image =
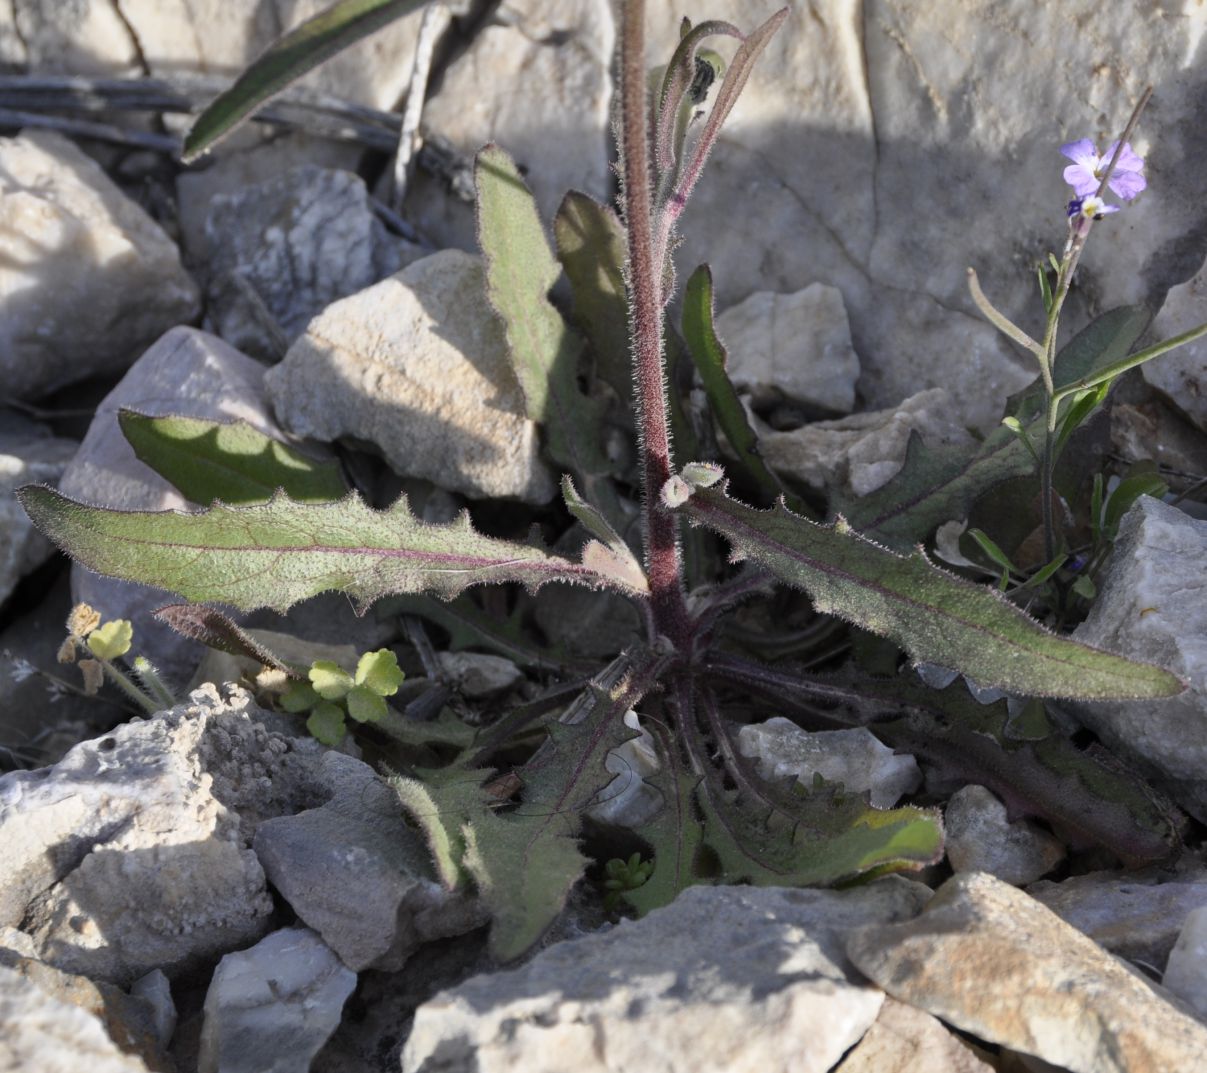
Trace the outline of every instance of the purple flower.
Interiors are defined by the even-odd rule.
[[[1069,202],[1066,209],[1068,217],[1073,218],[1078,217],[1084,220],[1097,220],[1108,214],[1120,211],[1119,206],[1108,204],[1098,197],[1092,195],[1073,199]]]
[[[1118,141],[1112,142],[1104,154],[1099,155],[1093,142],[1088,138],[1062,145],[1060,152],[1075,163],[1065,168],[1063,175],[1065,181],[1071,185],[1080,199],[1096,193],[1103,175],[1118,145]],[[1144,160],[1133,151],[1129,143],[1125,143],[1108,183],[1109,189],[1124,201],[1130,201],[1146,188],[1147,183],[1143,174]]]

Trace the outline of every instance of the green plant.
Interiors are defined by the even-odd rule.
[[[1176,824],[1129,775],[1075,748],[1034,710],[1024,732],[1002,704],[981,707],[960,684],[927,691],[907,673],[876,676],[852,661],[835,679],[775,661],[794,646],[772,629],[727,633],[736,608],[774,598],[776,584],[808,594],[792,615],[830,615],[886,640],[893,672],[899,655],[960,670],[974,682],[1031,697],[1170,697],[1183,683],[1162,669],[1091,648],[1050,632],[999,593],[940,569],[918,547],[942,521],[962,517],[986,490],[1034,472],[1031,429],[1057,429],[1062,399],[1074,407],[1120,371],[1140,330],[1135,313],[1108,314],[1056,353],[1056,325],[1073,267],[1064,268],[1039,357],[1043,376],[1014,419],[972,454],[931,449],[915,439],[899,477],[865,500],[830,503],[836,520],[820,525],[761,461],[713,323],[712,280],[705,265],[687,283],[681,334],[667,322],[678,221],[721,129],[757,58],[788,15],[785,8],[749,34],[718,20],[684,28],[679,45],[657,80],[649,112],[641,0],[623,6],[620,112],[621,213],[571,193],[556,216],[552,249],[518,169],[502,149],[489,145],[476,158],[477,212],[490,301],[502,321],[528,415],[543,426],[547,453],[564,470],[563,506],[587,537],[576,557],[551,553],[540,541],[479,534],[466,515],[444,526],[422,523],[403,499],[382,512],[324,485],[304,497],[286,484],[275,446],[252,453],[265,464],[240,471],[246,497],[190,513],[124,513],[76,503],[45,488],[23,488],[21,501],[38,526],[90,569],[178,591],[190,600],[281,610],[329,588],[347,592],[362,611],[387,596],[401,613],[426,615],[453,633],[538,666],[554,653],[534,652],[510,623],[501,627],[463,594],[469,586],[517,581],[530,592],[553,580],[611,590],[639,608],[647,636],[609,663],[473,732],[444,717],[429,724],[389,716],[373,670],[352,677],[317,665],[283,703],[310,712],[320,738],[342,736],[345,713],[383,735],[400,801],[426,833],[439,876],[450,888],[472,884],[493,915],[492,945],[500,957],[518,956],[540,936],[586,868],[582,816],[614,778],[606,758],[633,735],[624,717],[639,702],[657,745],[660,810],[633,833],[654,865],[628,864],[613,891],[639,912],[664,904],[690,883],[723,880],[768,884],[831,884],[932,863],[943,853],[940,818],[924,808],[872,809],[865,798],[819,780],[807,794],[762,782],[739,755],[727,714],[752,693],[799,717],[862,727],[1002,792],[1015,805],[1137,861],[1162,859],[1177,845]],[[346,0],[282,39],[198,120],[187,146],[196,155],[294,76],[357,36],[420,3]],[[700,454],[678,387],[688,362],[700,373],[712,421],[737,452],[731,478],[771,509],[751,507],[730,495],[725,472]],[[167,429],[141,422],[143,457],[200,503],[210,492]],[[166,613],[181,629],[216,646],[255,651],[248,637],[218,611],[175,608]],[[637,465],[628,473],[603,446],[608,390],[636,411]],[[201,434],[210,473],[228,468],[219,428]],[[564,270],[575,298],[571,320],[549,298],[550,288]],[[738,42],[725,71],[702,44],[718,35]],[[712,107],[701,123],[693,113],[711,87]],[[1001,551],[1006,586],[1021,578]],[[417,600],[421,593],[453,601],[443,608]],[[727,565],[716,537],[743,566]]]

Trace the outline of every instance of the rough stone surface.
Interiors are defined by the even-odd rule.
[[[0,844],[5,845],[6,875],[0,887],[0,924],[19,927],[33,938],[39,958],[58,968],[125,985],[157,967],[171,975],[203,959],[256,939],[265,930],[272,907],[261,868],[249,846],[257,824],[266,818],[312,806],[325,796],[315,768],[320,747],[271,734],[251,714],[255,709],[247,695],[235,690],[225,701],[213,687],[196,691],[189,702],[148,719],[129,722],[104,737],[77,745],[55,767],[0,776]]]
[[[1147,983],[1025,893],[981,872],[958,875],[943,885],[919,917],[901,924],[874,925],[856,930],[847,943],[847,953],[862,973],[894,996],[980,1038],[1037,1057],[1076,1073],[1121,1073],[1198,1068],[1207,1049],[1207,1029],[1165,1001]]]
[[[226,955],[216,970],[206,997],[198,1073],[289,1073],[309,1069],[314,1056],[338,1026],[345,1001],[356,986],[356,974],[347,969],[314,932],[303,927],[275,931],[250,949]]]
[[[158,1035],[152,1003],[132,994],[128,995],[112,983],[90,981],[87,977],[62,972],[31,957],[23,956],[4,948],[0,938],[0,966],[12,971],[58,1002],[66,1003],[86,1011],[101,1022],[108,1037],[124,1054],[138,1057],[151,1071],[175,1071],[166,1050],[167,1040]],[[0,1027],[5,1024],[0,1016]]]
[[[1207,432],[1207,340],[1201,338],[1142,365],[1142,374],[1148,382],[1163,392],[1203,430]],[[1167,339],[1200,326],[1207,321],[1207,272],[1202,267],[1198,274],[1186,282],[1170,290],[1152,325],[1152,334],[1156,340]]]
[[[658,772],[660,765],[653,735],[641,725],[639,715],[631,710],[624,715],[624,724],[640,733],[609,752],[605,759],[605,769],[616,776],[603,790],[587,811],[588,815],[597,821],[635,828],[639,827],[654,816],[663,805],[663,794],[644,780]]]
[[[1141,298],[1157,304],[1165,288],[1192,275],[1203,261],[1205,215],[1199,178],[1207,141],[1200,119],[1206,75],[1201,44],[1207,13],[1198,7],[1172,9],[1074,0],[1054,6],[1039,0],[972,0],[966,3],[917,4],[909,0],[875,0],[862,4],[791,5],[789,18],[757,63],[682,222],[686,241],[675,258],[683,271],[707,260],[714,268],[720,308],[759,289],[790,292],[820,281],[842,290],[862,364],[860,392],[871,407],[887,407],[928,386],[947,387],[960,414],[984,429],[998,422],[1003,398],[1035,375],[1033,364],[985,323],[969,299],[964,271],[975,265],[986,291],[1004,313],[1033,333],[1042,319],[1032,266],[1065,241],[1062,143],[1089,136],[1103,148],[1120,132],[1146,83],[1155,80],[1157,105],[1146,111],[1132,144],[1147,157],[1151,192],[1093,234],[1078,273],[1079,296],[1066,319],[1075,328],[1088,305],[1098,312]],[[650,64],[665,62],[678,38],[679,10],[673,5],[650,5]],[[781,0],[752,0],[725,14],[747,31],[781,7]],[[727,55],[735,46],[717,38]]]
[[[374,213],[363,180],[351,172],[308,166],[294,167],[285,174],[212,199],[206,223],[210,309],[223,339],[257,357],[281,357],[279,353],[264,353],[262,337],[276,328],[286,345],[294,340],[311,319],[330,303],[376,283],[420,255],[414,248],[408,258],[406,244],[389,236]],[[268,313],[269,324],[261,324],[262,310]]]
[[[721,313],[715,325],[729,355],[727,370],[736,387],[752,391],[756,397],[778,390],[795,400],[845,414],[851,412],[855,404],[855,385],[861,368],[851,341],[850,326],[840,290],[817,283],[790,295],[759,291]]]
[[[1207,1021],[1207,902],[1187,916],[1168,960],[1162,979],[1163,986],[1190,1006],[1201,1020]]]
[[[535,195],[542,219],[550,221],[566,193],[573,188],[605,201],[610,189],[609,159],[612,88],[609,72],[613,59],[615,28],[612,7],[608,0],[506,0],[461,56],[447,70],[438,91],[424,105],[424,128],[448,140],[457,151],[471,158],[484,143],[495,141],[526,168],[526,180]],[[408,188],[407,215],[443,244],[476,249],[473,208],[451,197],[439,182],[419,176]]]
[[[935,1018],[922,1011],[887,998],[875,1023],[833,1073],[990,1073],[995,1067],[984,1060],[972,1046],[953,1034]]]
[[[510,660],[490,654],[467,652],[439,652],[436,658],[442,670],[460,694],[468,699],[484,699],[504,693],[518,685],[524,678],[523,672]]]
[[[1124,518],[1097,599],[1089,615],[1073,636],[1078,640],[1161,665],[1189,682],[1187,691],[1167,700],[1078,704],[1076,715],[1114,750],[1141,763],[1185,809],[1202,822],[1207,820],[1207,604],[1202,599],[1203,563],[1207,553],[1207,522],[1194,520],[1176,508],[1148,496],[1141,497]]]
[[[6,600],[20,579],[47,559],[53,551],[53,545],[33,527],[14,495],[16,488],[28,483],[56,484],[79,446],[75,441],[53,436],[44,428],[3,412],[0,416],[0,605]]]
[[[1009,822],[1005,805],[984,786],[967,786],[952,795],[944,812],[947,858],[955,872],[986,872],[1007,883],[1019,886],[1037,881],[1065,858],[1064,846],[1058,839],[1030,821]]]
[[[1184,864],[1172,872],[1162,867],[1127,873],[1105,871],[1072,877],[1059,882],[1042,881],[1029,887],[1027,892],[1069,923],[1114,954],[1159,970],[1164,964],[1188,915],[1199,906],[1207,904],[1207,874],[1200,864]]]
[[[177,248],[145,212],[122,194],[97,165],[67,139],[47,131],[34,131],[0,142],[0,375],[8,395],[31,399],[78,379],[123,370],[159,334],[176,324],[192,320],[198,312],[198,291],[181,265]]]
[[[754,759],[759,773],[764,779],[777,780],[794,775],[806,787],[811,786],[814,774],[819,774],[829,782],[842,782],[848,793],[869,793],[872,807],[884,809],[893,807],[901,796],[918,788],[923,777],[914,758],[907,754],[897,755],[864,728],[816,732],[805,731],[786,718],[776,717],[761,723],[742,726],[738,734],[738,748],[742,755]]]
[[[510,362],[501,324],[487,303],[480,259],[453,249],[420,260],[395,276],[328,307],[264,379],[280,423],[296,434],[329,441],[345,436],[376,446],[399,475],[427,478],[442,487],[474,497],[515,497],[531,503],[546,503],[556,490],[551,474],[538,457],[537,425],[528,420]]]
[[[264,367],[213,336],[191,328],[176,328],[150,347],[100,405],[76,456],[58,486],[64,494],[96,504],[127,510],[187,509],[189,504],[172,485],[139,460],[118,426],[118,411],[125,407],[154,417],[175,414],[221,421],[243,420],[264,434],[280,440],[289,439],[270,417],[263,385]],[[149,611],[180,599],[159,589],[99,576],[75,565],[72,572],[74,598],[91,604],[107,618],[127,618],[134,624],[135,646],[174,681],[187,682],[204,649],[151,617]]]
[[[137,980],[131,985],[130,992],[131,996],[142,1000],[149,1010],[153,1030],[160,1046],[167,1047],[171,1040],[177,1024],[177,1011],[167,976],[160,969],[156,969]]]
[[[971,436],[955,418],[953,398],[945,389],[935,388],[910,397],[894,409],[862,413],[836,420],[810,423],[792,431],[775,431],[756,419],[752,421],[759,435],[760,450],[770,467],[813,488],[837,487],[862,496],[882,486],[902,468],[911,431],[917,430],[929,444],[973,444]]]
[[[407,825],[396,795],[365,763],[331,751],[322,758],[323,780],[335,789],[331,799],[318,808],[265,821],[258,827],[253,846],[268,878],[306,925],[315,930],[348,968],[356,972],[367,968],[398,969],[422,943],[472,930],[485,922],[484,914],[471,899],[447,892],[436,879],[424,839]]]
[[[135,1073],[148,1073],[148,1067],[136,1056],[124,1053],[111,1041],[99,1019],[79,1006],[53,997],[12,969],[0,966],[0,1026],[0,1073],[27,1073],[33,1069],[43,1073]]]
[[[498,1073],[520,1069],[535,1073],[594,1073],[622,1069],[629,1073],[686,1073],[707,1068],[746,1073],[793,1069],[794,1073],[824,1073],[862,1036],[879,1011],[884,996],[852,974],[842,953],[843,935],[860,922],[900,920],[913,916],[930,895],[922,885],[895,878],[845,892],[772,888],[692,887],[671,905],[608,931],[551,947],[517,970],[475,977],[419,1008],[402,1060],[403,1073]]]

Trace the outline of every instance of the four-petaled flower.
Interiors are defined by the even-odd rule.
[[[1063,172],[1064,180],[1072,186],[1079,199],[1096,194],[1103,176],[1118,146],[1118,141],[1112,142],[1104,154],[1099,155],[1093,142],[1088,138],[1062,145],[1060,152],[1074,163]],[[1132,150],[1130,144],[1124,143],[1118,160],[1108,182],[1109,189],[1124,201],[1130,201],[1146,188],[1147,182],[1143,174],[1144,160]]]

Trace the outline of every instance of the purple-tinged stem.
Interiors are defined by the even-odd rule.
[[[661,507],[660,491],[672,474],[667,391],[663,361],[661,276],[656,266],[651,225],[652,205],[644,51],[644,0],[625,0],[622,19],[621,152],[623,163],[623,203],[627,242],[627,286],[640,440],[643,506],[645,518],[645,554],[654,626],[683,652],[689,638],[676,519]]]

